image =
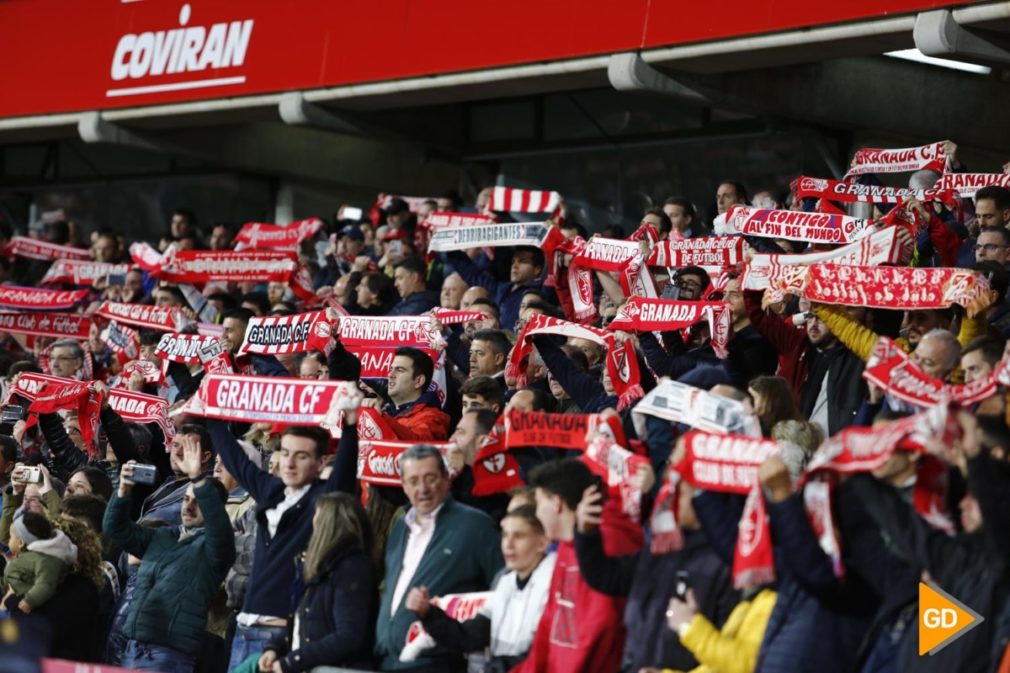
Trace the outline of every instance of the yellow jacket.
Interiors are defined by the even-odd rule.
[[[681,643],[691,652],[701,664],[689,673],[750,673],[754,668],[767,623],[777,598],[776,592],[770,589],[764,589],[751,599],[742,601],[734,608],[720,632],[706,617],[699,613],[694,616],[680,639]],[[665,669],[664,673],[675,673],[670,669]]]
[[[812,310],[844,346],[863,360],[868,360],[879,335],[852,318],[845,309],[839,306],[818,304],[813,306]],[[987,333],[988,323],[984,312],[980,312],[975,318],[962,318],[957,339],[962,348],[975,338]],[[963,383],[963,373],[959,366],[951,375],[951,382],[956,383]],[[900,336],[894,343],[907,352],[912,350],[906,338]]]

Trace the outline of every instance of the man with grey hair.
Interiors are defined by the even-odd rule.
[[[76,379],[80,379],[85,355],[84,351],[79,342],[73,339],[61,339],[51,343],[49,362],[49,367],[53,376]]]
[[[961,353],[960,346],[955,335],[947,329],[933,329],[925,334],[921,339],[911,355],[911,359],[922,368],[925,373],[942,381],[947,381],[958,365]]]
[[[386,574],[376,629],[376,654],[381,657],[381,670],[452,671],[463,669],[462,657],[440,647],[426,650],[413,661],[400,661],[400,654],[416,615],[406,607],[406,596],[413,587],[430,597],[487,590],[504,563],[500,550],[499,535],[492,519],[480,511],[456,502],[451,496],[448,469],[440,451],[432,446],[418,443],[400,455],[399,464],[403,489],[412,507],[393,526],[388,539],[385,557]]]

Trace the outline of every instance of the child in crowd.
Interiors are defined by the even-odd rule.
[[[77,548],[63,532],[55,529],[44,515],[32,512],[24,512],[15,518],[11,529],[10,548],[15,555],[4,570],[3,587],[6,592],[4,604],[11,595],[21,596],[17,609],[26,614],[41,606],[53,596],[61,580],[77,559]]]

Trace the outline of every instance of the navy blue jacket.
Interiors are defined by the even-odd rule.
[[[315,502],[320,495],[337,490],[341,473],[334,469],[328,482],[316,481],[302,498],[281,517],[275,536],[271,539],[265,513],[283,501],[285,488],[283,481],[263,470],[251,462],[229,430],[227,423],[216,420],[208,420],[207,425],[214,446],[228,470],[256,502],[257,535],[252,568],[242,611],[271,617],[286,618],[292,609],[291,593],[295,578],[295,565],[293,560],[305,550],[311,533]],[[343,438],[337,452],[346,450]],[[356,434],[344,432],[344,436]],[[352,451],[357,454],[356,445]]]
[[[543,290],[543,280],[536,280],[518,286],[508,281],[498,281],[487,271],[481,270],[463,252],[457,251],[449,253],[445,253],[442,259],[449,264],[468,283],[472,286],[478,286],[486,288],[490,294],[492,299],[499,308],[500,314],[499,322],[502,329],[507,330],[513,330],[519,317],[519,310],[523,295],[528,289]]]
[[[399,315],[408,316],[419,315],[439,305],[440,301],[439,294],[433,291],[426,290],[419,292],[415,292],[409,295],[396,304],[388,311],[388,315],[394,316]]]
[[[272,643],[265,649],[273,649],[278,653],[283,673],[300,673],[318,666],[336,666],[360,669],[371,669],[374,631],[373,626],[377,614],[378,602],[376,570],[370,556],[357,546],[344,546],[332,550],[324,560],[317,576],[307,583],[298,607],[300,648],[290,652],[290,637],[285,643]]]

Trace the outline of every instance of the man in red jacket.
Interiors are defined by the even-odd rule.
[[[528,658],[512,673],[579,673],[587,671],[612,672],[620,669],[626,634],[623,618],[626,598],[605,595],[590,588],[581,575],[573,543],[576,523],[576,510],[586,490],[598,481],[582,461],[570,459],[545,463],[532,470],[529,484],[536,489],[537,514],[549,538],[558,542],[557,559],[546,604]],[[600,527],[606,554],[613,556],[632,554],[641,549],[643,538],[642,528],[618,514],[615,507],[606,506]]]
[[[402,347],[396,350],[389,372],[387,394],[392,403],[383,407],[380,399],[366,399],[361,403],[365,406],[371,406],[382,411],[382,417],[400,440],[411,441],[444,441],[448,440],[449,416],[440,409],[437,393],[428,390],[434,374],[434,364],[430,357],[418,348]]]

